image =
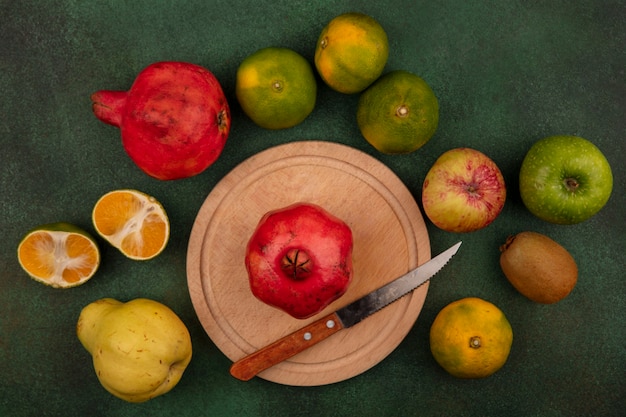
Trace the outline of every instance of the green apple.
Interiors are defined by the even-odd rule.
[[[503,177],[495,162],[482,152],[469,148],[456,148],[443,153],[435,162],[425,177],[422,189],[422,202],[425,213],[430,220],[439,228],[450,232],[470,232],[481,229],[493,222],[500,213],[505,203],[506,195],[506,189]]]
[[[557,224],[576,224],[588,219],[605,206],[612,192],[613,180],[611,168],[605,156],[593,143],[580,137],[560,135],[547,137],[536,142],[530,149],[523,160],[519,176],[520,193],[523,202],[530,212],[545,221]]]

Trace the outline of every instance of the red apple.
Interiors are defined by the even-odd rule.
[[[428,172],[423,183],[422,196],[423,207],[427,217],[438,227],[449,232],[471,232],[485,227],[495,220],[500,213],[504,205],[506,197],[506,189],[504,179],[497,165],[486,155],[476,150],[469,148],[456,148],[446,152],[439,157]]]
[[[298,319],[304,319],[316,314],[345,293],[352,278],[352,252],[353,242],[351,229],[341,220],[317,205],[306,203],[297,203],[290,206],[266,213],[262,218],[247,245],[245,261],[252,293],[260,300],[267,304],[280,309]]]

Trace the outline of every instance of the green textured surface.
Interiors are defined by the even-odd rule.
[[[468,2],[464,0],[375,2],[335,1],[21,1],[1,0],[0,5],[0,106],[2,243],[0,263],[0,416],[171,416],[618,416],[626,409],[626,355],[624,262],[625,210],[626,56],[625,1],[568,0]],[[229,377],[230,362],[209,339],[195,315],[187,289],[185,266],[188,237],[199,207],[216,183],[245,158],[272,146],[300,139],[319,139],[348,144],[385,162],[404,182],[419,201],[422,178],[436,158],[451,147],[470,146],[487,153],[501,167],[510,191],[503,214],[487,229],[461,236],[441,231],[428,224],[433,255],[462,238],[465,242],[454,262],[433,281],[423,310],[411,332],[395,351],[374,368],[347,381],[320,387],[289,387],[257,379],[244,383]],[[386,70],[405,69],[422,76],[440,99],[441,120],[433,140],[414,154],[391,157],[377,153],[360,136],[355,119],[357,96],[344,96],[320,85],[316,109],[301,126],[278,132],[259,129],[243,115],[234,98],[235,69],[247,55],[264,46],[289,46],[312,61],[317,34],[332,17],[353,9],[372,15],[385,27],[390,40],[390,55]],[[232,107],[233,127],[222,157],[199,177],[163,183],[141,173],[124,153],[117,129],[99,122],[91,113],[89,95],[99,89],[127,89],[142,67],[159,60],[183,60],[203,65],[213,71],[224,87]],[[125,300],[143,296],[166,303],[185,321],[193,337],[194,357],[178,386],[168,394],[143,404],[128,404],[110,395],[99,385],[88,354],[75,337],[75,324],[81,307],[104,296]],[[88,284],[66,291],[50,289],[27,278],[18,265],[14,252],[23,233],[37,224],[64,220],[92,230],[89,217],[95,200],[110,189],[137,188],[159,198],[171,217],[171,243],[160,257],[146,263],[130,262],[104,243],[102,268]],[[516,177],[524,154],[534,141],[552,134],[576,134],[592,141],[607,155],[615,177],[614,192],[607,206],[591,220],[575,226],[555,226],[534,218],[520,203]],[[514,330],[513,350],[505,367],[488,379],[467,381],[451,378],[435,363],[428,349],[428,329],[438,311],[450,302],[465,296],[479,296],[496,304],[505,312]],[[571,296],[554,306],[534,304],[515,292],[502,275],[498,263],[498,247],[509,234],[524,230],[543,232],[567,247],[578,262],[581,277]]]

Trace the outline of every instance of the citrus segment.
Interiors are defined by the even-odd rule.
[[[136,190],[115,190],[106,194],[99,199],[94,208],[92,218],[95,229],[105,240],[118,249],[127,257],[137,260],[145,260],[153,258],[162,252],[166,245],[169,238],[169,220],[163,207],[155,198]]]
[[[388,59],[389,49],[387,34],[379,23],[371,17],[360,13],[346,13],[333,18],[322,31],[318,39],[315,52],[315,65],[321,77],[328,86],[337,91],[347,94],[352,94],[362,91],[375,81],[382,73]]]
[[[236,78],[236,96],[243,110],[252,121],[263,128],[272,129],[283,129],[295,126],[303,121],[313,110],[316,102],[317,86],[313,70],[308,61],[295,51],[286,48],[268,47],[257,51],[243,60],[237,71]]]
[[[18,246],[18,260],[23,269],[35,280],[55,288],[67,288],[79,285],[90,279],[98,269],[100,261],[100,253],[95,241],[88,233],[73,225],[66,223],[55,223],[40,226],[27,234]]]
[[[452,375],[461,378],[480,378],[489,376],[501,368],[505,363],[509,354],[513,338],[511,326],[503,312],[490,302],[474,297],[468,297],[449,304],[438,313],[430,329],[430,343],[431,351],[436,361],[448,372]]]
[[[422,78],[407,71],[393,71],[383,76],[361,94],[357,107],[357,123],[362,134],[366,140],[380,152],[390,154],[400,154],[413,152],[428,142],[434,134],[438,126],[439,114],[438,100],[430,87]]]

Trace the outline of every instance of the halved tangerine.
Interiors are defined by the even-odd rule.
[[[92,220],[97,233],[113,246],[120,250],[126,257],[136,260],[146,260],[154,258],[162,252],[166,246],[169,239],[170,229],[169,220],[163,207],[155,198],[137,190],[123,189],[112,191],[102,196],[95,205],[92,215]]]
[[[90,234],[78,227],[68,223],[61,222],[42,225],[32,230],[23,238],[18,247],[18,260],[21,266],[34,280],[55,288],[67,288],[81,285],[92,277],[98,269],[100,262],[100,252],[95,240]]]

